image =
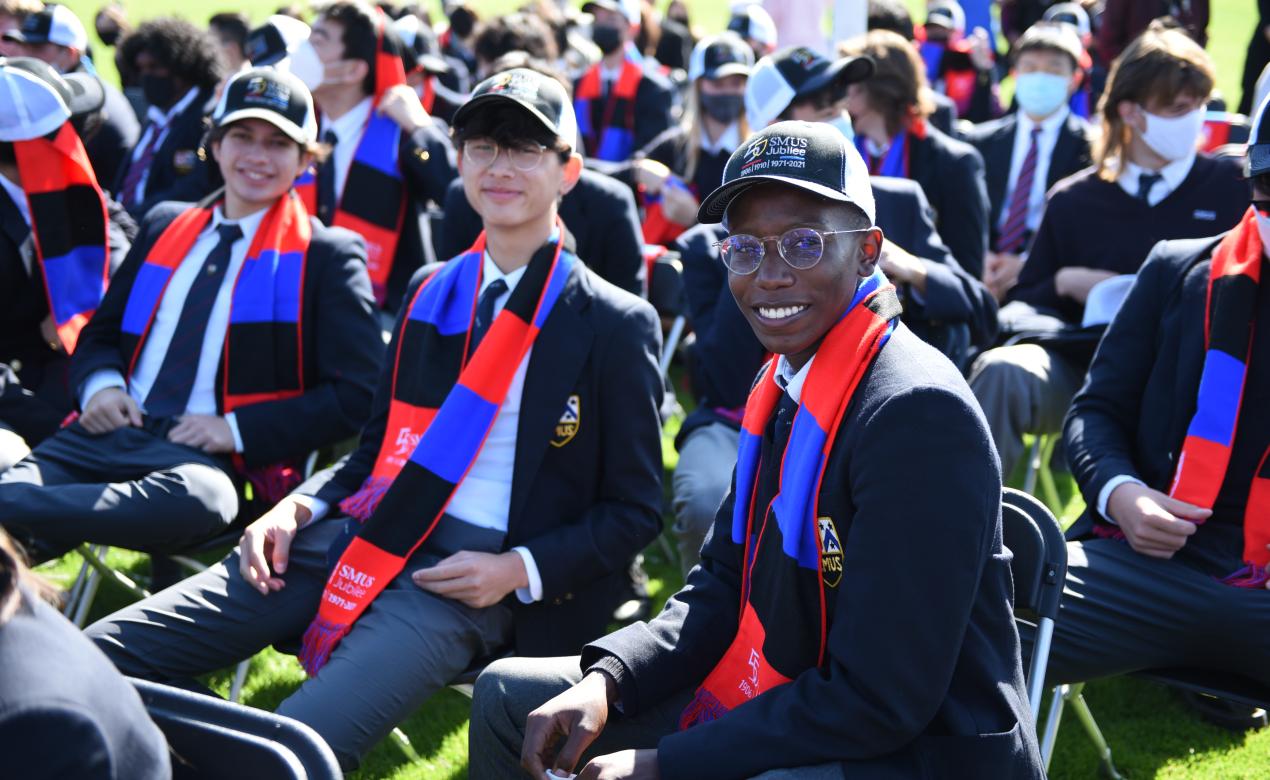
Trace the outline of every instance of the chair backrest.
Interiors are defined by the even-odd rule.
[[[1052,619],[1057,617],[1067,565],[1066,546],[1061,526],[1046,506],[1033,496],[1013,488],[1004,488],[1002,502],[1003,543],[1013,555],[1011,568],[1014,581],[1016,610]]]
[[[131,678],[153,720],[167,738],[172,754],[173,777],[183,779],[233,777],[237,780],[338,779],[342,774],[332,750],[311,727],[292,719],[177,688]]]

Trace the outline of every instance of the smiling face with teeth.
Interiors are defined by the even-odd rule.
[[[225,216],[230,219],[237,219],[269,206],[290,189],[294,180],[311,162],[312,156],[299,144],[274,125],[262,119],[250,118],[233,122],[210,144],[225,183]]]
[[[767,251],[757,270],[745,276],[729,272],[729,286],[739,307],[766,350],[786,356],[795,370],[802,368],[847,307],[860,280],[872,275],[881,246],[882,232],[876,228],[868,232],[824,237],[824,257],[810,269],[795,269],[781,257],[774,241],[767,242]],[[723,221],[730,234],[748,234],[756,236],[778,236],[791,229],[805,226],[822,232],[868,228],[868,218],[854,206],[825,199],[794,186],[776,183],[762,183],[745,190],[730,203]]]

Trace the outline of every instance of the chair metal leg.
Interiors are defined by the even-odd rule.
[[[244,686],[246,678],[250,668],[251,659],[245,659],[237,665],[230,689],[229,700],[236,703],[239,702],[242,690]]]
[[[669,370],[673,357],[686,326],[686,319],[685,315],[679,315],[673,321],[660,357],[659,365],[661,376],[665,377]]]
[[[1047,772],[1052,758],[1066,698],[1068,686],[1055,686],[1051,693],[1051,700],[1040,745],[1042,759]]]
[[[1039,725],[1041,702],[1044,691],[1045,676],[1047,669],[1048,656],[1050,652],[1054,627],[1054,620],[1043,616],[1037,623],[1032,652],[1032,661],[1027,680],[1029,701],[1034,724]]]
[[[1111,751],[1082,694],[1083,684],[1072,686],[1066,697],[1071,704],[1098,753],[1104,774],[1112,780],[1120,780],[1120,776],[1113,763]]]
[[[71,585],[67,590],[64,599],[62,610],[63,615],[68,619],[72,619],[77,609],[90,575],[93,571],[86,562],[82,562],[79,570]]]
[[[1025,474],[1023,486],[1023,491],[1031,495],[1035,495],[1035,490],[1037,479],[1041,465],[1042,452],[1041,451],[1041,435],[1035,435],[1027,459],[1027,468]]]
[[[84,627],[102,578],[99,571],[90,567],[73,614],[70,619],[79,629]]]

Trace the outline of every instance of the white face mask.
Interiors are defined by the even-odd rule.
[[[844,109],[838,116],[833,119],[825,123],[835,128],[850,142],[854,142],[855,135],[852,122],[850,116]]]
[[[1173,161],[1182,159],[1195,152],[1200,133],[1206,117],[1206,108],[1200,107],[1194,111],[1178,117],[1164,117],[1142,110],[1146,120],[1146,129],[1141,135],[1142,140],[1154,151],[1166,160]]]
[[[1067,102],[1070,80],[1064,76],[1043,72],[1029,72],[1017,75],[1015,83],[1015,96],[1021,108],[1030,115],[1036,117],[1049,117]]]
[[[311,92],[315,90],[324,83],[325,68],[316,51],[309,41],[303,41],[290,56],[286,62],[286,69],[302,81]]]

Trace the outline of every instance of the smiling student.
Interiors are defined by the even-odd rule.
[[[509,659],[492,664],[477,681],[469,736],[473,777],[515,777],[519,765],[537,778],[549,767],[591,778],[814,778],[920,776],[923,767],[955,767],[969,777],[1043,777],[1025,695],[1011,601],[1008,557],[1001,548],[999,471],[983,418],[956,367],[900,324],[896,291],[877,268],[884,238],[874,223],[874,201],[865,164],[847,138],[829,124],[786,121],[753,135],[729,160],[722,185],[702,201],[701,222],[723,220],[729,232],[720,249],[732,293],[751,328],[773,357],[765,364],[746,405],[733,491],[720,509],[698,565],[656,619],[627,627],[583,648],[581,658]]]
[[[91,320],[81,331],[71,363],[71,384],[79,396],[82,414],[0,477],[0,518],[10,533],[38,541],[41,557],[55,556],[85,541],[149,551],[178,550],[218,534],[238,516],[241,482],[250,480],[259,496],[276,498],[298,483],[298,463],[312,450],[349,437],[367,417],[380,357],[361,240],[349,232],[328,230],[308,217],[291,187],[311,158],[315,123],[310,93],[295,77],[260,68],[240,75],[228,84],[213,115],[211,147],[226,187],[199,204],[167,203],[154,207]]]
[[[311,676],[277,711],[311,725],[331,746],[343,767],[350,770],[373,745],[476,660],[512,647],[520,655],[560,655],[601,634],[621,598],[630,562],[659,532],[661,498],[659,330],[651,305],[602,281],[577,258],[557,214],[557,202],[579,178],[583,159],[573,149],[577,125],[563,83],[533,71],[516,68],[483,81],[455,116],[460,172],[469,200],[484,219],[485,230],[468,252],[415,274],[399,313],[372,411],[357,450],[339,464],[316,476],[250,526],[225,563],[105,619],[87,631],[127,675],[182,681],[251,656],[270,644],[302,638],[300,660]]]

